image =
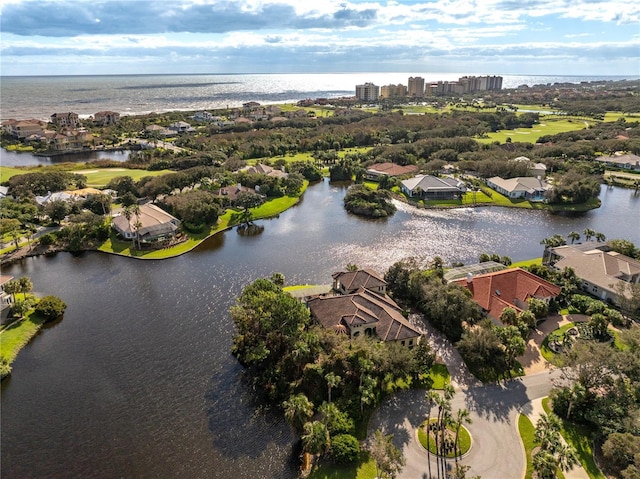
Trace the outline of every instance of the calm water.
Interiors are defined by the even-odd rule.
[[[184,110],[217,109],[240,106],[243,102],[256,101],[264,104],[275,103],[290,103],[307,98],[351,96],[355,95],[355,85],[370,82],[381,85],[402,83],[406,85],[410,76],[422,76],[428,82],[439,81],[454,81],[466,73],[407,72],[401,73],[281,74],[203,75],[139,75],[81,76],[0,77],[0,116],[2,120],[12,118],[22,119],[33,118],[48,120],[54,112],[74,111],[84,118],[103,110],[110,110],[129,115]],[[513,88],[523,84],[531,85],[560,82],[577,83],[584,81],[625,79],[618,76],[532,76],[504,75],[503,88]]]
[[[35,291],[60,296],[69,304],[63,320],[43,331],[19,354],[10,380],[2,382],[2,474],[4,478],[73,478],[82,477],[286,478],[295,476],[293,438],[279,413],[263,409],[245,382],[241,368],[229,353],[234,328],[227,312],[244,285],[253,280],[281,270],[289,283],[329,283],[330,274],[350,262],[382,271],[395,261],[409,255],[422,257],[441,256],[447,261],[473,262],[480,252],[496,252],[520,260],[541,255],[540,238],[590,227],[611,237],[624,237],[640,245],[640,197],[622,189],[603,189],[603,207],[576,218],[554,216],[543,212],[489,208],[422,212],[404,206],[387,221],[368,221],[346,214],[341,206],[345,188],[331,186],[325,181],[308,189],[301,204],[273,220],[262,222],[266,229],[260,236],[242,237],[233,230],[212,238],[194,252],[166,261],[140,261],[95,253],[32,258],[4,270],[7,274],[31,276]]]
[[[45,156],[37,156],[28,152],[22,152],[8,151],[4,149],[0,149],[0,165],[5,166],[19,166],[50,165],[65,162],[86,162],[94,160],[110,159],[116,161],[123,162],[129,159],[130,151],[96,151],[71,154],[59,155],[49,157]]]

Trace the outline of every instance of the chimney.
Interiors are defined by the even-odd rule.
[[[473,276],[471,272],[467,273],[467,282],[468,284],[472,283],[473,279]]]

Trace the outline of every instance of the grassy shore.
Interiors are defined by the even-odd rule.
[[[16,358],[19,352],[37,333],[45,322],[43,318],[36,314],[33,309],[25,314],[24,319],[15,321],[0,331],[0,358],[3,363],[11,365]]]
[[[98,251],[132,257],[140,259],[167,259],[184,254],[192,250],[205,240],[216,234],[240,223],[240,211],[229,209],[219,217],[216,225],[208,227],[199,233],[187,233],[187,240],[171,247],[152,251],[142,251],[132,248],[132,242],[119,240],[113,231],[110,238],[98,247]],[[252,213],[252,220],[264,219],[276,216],[298,203],[309,183],[305,180],[300,196],[295,197],[287,196],[271,200],[256,208],[251,209]]]
[[[518,427],[520,436],[522,440],[525,451],[526,461],[526,466],[525,479],[532,479],[533,473],[532,450],[538,445],[535,441],[535,428],[532,422],[526,415],[520,414],[518,420]]]
[[[356,463],[348,465],[322,464],[315,466],[309,475],[307,479],[374,479],[376,476],[376,467],[374,461],[366,451],[361,451],[359,460]]]

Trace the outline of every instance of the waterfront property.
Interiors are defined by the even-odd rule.
[[[420,342],[421,332],[405,318],[402,310],[386,293],[386,282],[375,273],[368,270],[359,270],[352,272],[338,272],[333,274],[333,292],[312,297],[306,301],[312,317],[325,328],[334,330],[337,334],[346,334],[352,339],[362,336],[371,337],[375,336],[384,341],[393,341],[403,346],[411,348]]]
[[[123,214],[114,217],[112,221],[112,226],[124,239],[137,239],[142,242],[150,242],[170,238],[176,235],[180,222],[179,220],[155,205],[148,203],[139,207],[139,214],[135,214],[128,218]]]
[[[283,171],[264,164],[259,163],[253,166],[246,166],[239,171],[243,171],[249,174],[258,174],[267,176],[271,177],[282,178],[288,178],[289,174]]]
[[[447,177],[437,177],[429,175],[419,175],[401,182],[401,188],[407,196],[430,200],[437,200],[460,199],[466,190],[464,183],[458,179]]]
[[[582,289],[586,292],[603,300],[618,303],[617,289],[621,283],[634,284],[640,284],[640,262],[627,256],[613,251],[605,244],[594,242],[589,243],[569,245],[546,249],[543,258],[543,263],[560,270],[568,267],[573,269],[577,277],[582,280]]]
[[[552,187],[545,181],[536,177],[519,177],[506,179],[496,176],[487,180],[487,185],[498,192],[511,199],[526,199],[530,201],[544,201],[547,193]]]
[[[532,176],[537,178],[544,179],[546,176],[546,165],[538,162],[534,162],[527,157],[523,156],[520,156],[513,159],[513,161],[518,162],[523,162],[528,164],[528,170],[527,172],[528,176]]]
[[[214,191],[214,193],[220,196],[228,199],[231,205],[234,205],[237,198],[239,194],[245,192],[257,194],[258,193],[256,189],[249,187],[242,186],[240,183],[235,185],[227,186]]]
[[[640,156],[632,154],[628,154],[624,155],[601,156],[594,160],[600,162],[608,166],[615,167],[623,169],[630,170],[640,171]]]
[[[560,293],[561,288],[521,268],[513,268],[476,276],[470,275],[465,279],[458,280],[455,282],[472,292],[474,301],[486,312],[487,316],[495,321],[499,321],[500,315],[505,308],[510,307],[519,312],[528,309],[528,299],[534,298],[548,303]]]
[[[94,118],[95,124],[101,126],[105,126],[117,124],[120,120],[120,115],[118,112],[110,111],[102,111],[95,113]]]
[[[51,123],[64,128],[76,128],[79,124],[79,117],[77,113],[73,112],[67,112],[63,113],[55,113],[51,115]]]
[[[0,312],[2,320],[4,320],[10,309],[13,303],[13,295],[9,294],[4,291],[4,284],[14,279],[14,277],[10,275],[0,275]]]
[[[378,163],[369,166],[366,171],[365,177],[370,180],[377,180],[385,176],[392,176],[399,177],[414,174],[418,171],[418,167],[414,165],[408,165],[404,166],[388,162]]]

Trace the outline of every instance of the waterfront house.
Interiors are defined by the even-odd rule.
[[[120,120],[120,115],[118,112],[108,111],[99,111],[94,116],[94,123],[99,126],[105,126],[117,124]]]
[[[176,132],[160,125],[153,125],[149,125],[145,127],[144,133],[147,138],[156,137],[161,137],[173,136]]]
[[[38,120],[11,120],[4,121],[2,124],[3,129],[14,138],[21,139],[25,139],[33,135],[40,135],[44,133],[46,124]]]
[[[618,154],[610,156],[602,156],[595,159],[597,161],[605,164],[605,165],[622,169],[640,171],[640,156],[632,154]]]
[[[259,194],[257,190],[253,188],[243,186],[238,183],[238,184],[220,188],[220,189],[214,191],[215,194],[228,199],[229,203],[233,205],[236,200],[238,195],[243,192],[247,192],[257,194]]]
[[[6,319],[9,311],[13,303],[13,295],[9,294],[4,291],[4,284],[14,279],[14,277],[9,275],[0,275],[0,312],[2,320]]]
[[[531,298],[542,300],[548,303],[560,293],[561,288],[521,268],[508,269],[475,276],[471,273],[465,278],[454,282],[468,289],[473,294],[473,299],[493,321],[499,322],[500,315],[505,308],[510,307],[519,312],[529,309],[527,301]]]
[[[355,271],[341,271],[333,274],[333,288],[331,292],[305,298],[311,315],[321,326],[341,334],[347,334],[350,338],[367,337],[376,337],[383,341],[393,341],[403,346],[411,348],[420,342],[421,332],[404,317],[402,309],[386,294],[386,281],[371,270],[362,269]]]
[[[461,198],[466,190],[464,183],[458,179],[446,177],[437,177],[429,175],[419,175],[401,182],[401,189],[407,196],[430,200],[440,199],[441,200]]]
[[[251,174],[257,174],[264,175],[269,177],[284,178],[288,178],[288,173],[278,169],[269,166],[264,164],[259,163],[254,166],[247,166],[239,170]]]
[[[54,113],[51,117],[51,123],[64,128],[76,128],[79,124],[79,117],[77,113],[71,112],[67,112],[63,113]]]
[[[415,174],[418,170],[418,167],[414,165],[406,165],[404,166],[388,162],[378,163],[369,166],[365,173],[365,178],[372,180],[377,180],[384,176],[393,176],[398,177]]]
[[[544,201],[548,192],[552,187],[545,181],[539,178],[531,177],[520,177],[505,179],[497,176],[487,179],[487,185],[499,193],[511,199],[526,199],[530,201]]]
[[[171,238],[175,236],[178,230],[180,224],[179,220],[160,208],[152,204],[149,203],[139,206],[139,214],[128,218],[123,214],[118,215],[113,218],[111,225],[117,232],[121,236],[126,239],[132,239],[136,238],[143,242],[151,242]]]
[[[559,270],[566,268],[571,268],[582,282],[582,290],[604,301],[618,303],[618,295],[616,289],[620,287],[620,283],[635,284],[640,284],[640,262],[627,256],[611,250],[606,244],[594,242],[581,243],[545,249],[543,263]]]

